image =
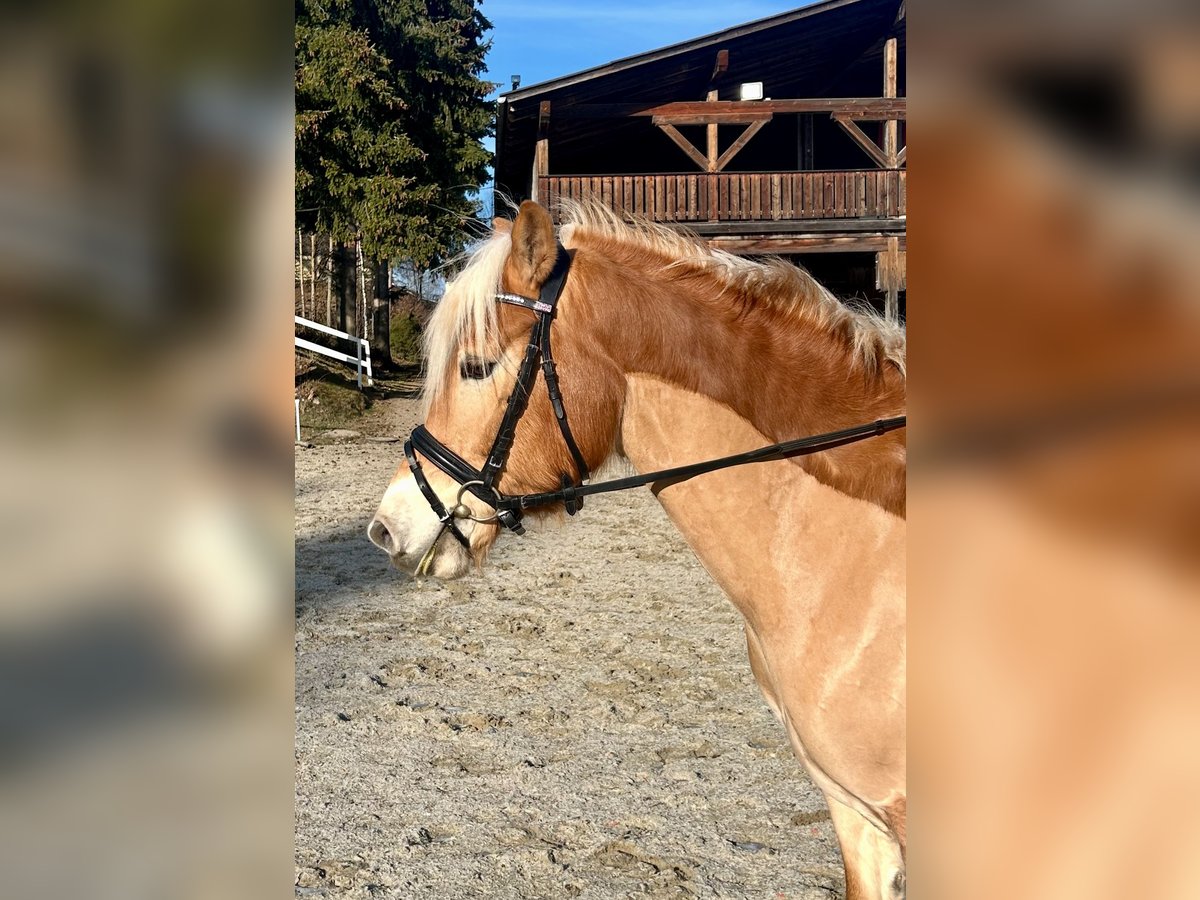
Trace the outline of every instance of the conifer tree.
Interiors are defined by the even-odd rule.
[[[492,131],[493,107],[485,98],[494,85],[481,79],[490,25],[472,0],[296,0],[296,202],[298,225],[306,230],[328,231],[339,244],[361,239],[364,256],[380,266],[397,257],[425,270],[459,251],[468,233],[467,223],[477,214],[476,192],[486,179],[490,156],[480,141]],[[387,350],[387,300],[377,306],[375,333]],[[353,277],[343,288],[343,309],[355,309]]]

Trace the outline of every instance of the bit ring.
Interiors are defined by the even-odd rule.
[[[455,505],[449,512],[454,519],[467,520],[482,524],[490,524],[498,522],[498,515],[495,511],[491,516],[484,518],[474,516],[468,506],[463,503],[463,497],[472,485],[478,485],[492,492],[497,501],[493,506],[498,508],[500,496],[494,487],[489,486],[480,480],[472,480],[461,484],[457,495]]]

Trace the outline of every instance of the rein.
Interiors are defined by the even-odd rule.
[[[658,482],[676,483],[707,473],[741,465],[794,458],[828,450],[906,427],[906,416],[897,416],[822,434],[786,441],[723,457],[589,485],[589,469],[571,433],[559,385],[550,342],[550,328],[574,255],[559,244],[555,266],[536,299],[508,293],[496,294],[497,301],[531,310],[537,317],[501,423],[483,468],[478,470],[432,435],[423,424],[416,427],[404,445],[405,458],[422,494],[443,526],[417,567],[417,574],[424,574],[442,534],[448,530],[463,547],[469,550],[469,542],[456,521],[498,522],[516,534],[525,534],[520,520],[528,509],[561,502],[570,516],[579,511],[586,496],[626,490]],[[504,494],[495,486],[512,448],[517,423],[524,412],[540,367],[559,428],[577,471],[575,478],[565,473],[560,476],[561,488],[551,491],[514,495]],[[454,508],[448,510],[427,480],[416,453],[461,485]],[[494,508],[494,515],[477,519],[461,500],[467,491]]]

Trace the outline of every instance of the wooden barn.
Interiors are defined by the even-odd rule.
[[[685,227],[716,246],[741,254],[775,254],[794,258],[839,295],[866,297],[894,316],[903,316],[905,280],[906,173],[905,20],[904,0],[829,0],[531,86],[516,88],[499,98],[495,171],[496,189],[514,200],[533,198],[553,208],[556,198],[596,198],[613,209]]]

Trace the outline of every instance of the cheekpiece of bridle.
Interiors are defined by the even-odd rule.
[[[581,510],[585,496],[628,489],[658,482],[676,482],[727,467],[812,454],[906,427],[906,416],[897,416],[823,434],[787,441],[730,456],[589,485],[589,469],[570,429],[551,349],[551,326],[573,259],[573,253],[558,244],[555,265],[536,299],[506,292],[494,295],[497,301],[531,310],[537,316],[495,439],[481,470],[476,468],[443,444],[422,425],[418,425],[404,445],[404,454],[418,487],[442,525],[467,550],[469,543],[456,521],[497,522],[517,534],[523,534],[522,517],[526,510],[561,502],[570,516]],[[527,406],[540,368],[558,426],[576,469],[575,475],[560,474],[560,487],[554,491],[517,495],[503,494],[496,485],[513,446],[516,427]],[[454,508],[448,509],[430,485],[422,469],[417,453],[460,485]],[[462,500],[467,491],[494,509],[493,516],[478,518]],[[419,568],[424,567],[441,537],[439,532]]]

